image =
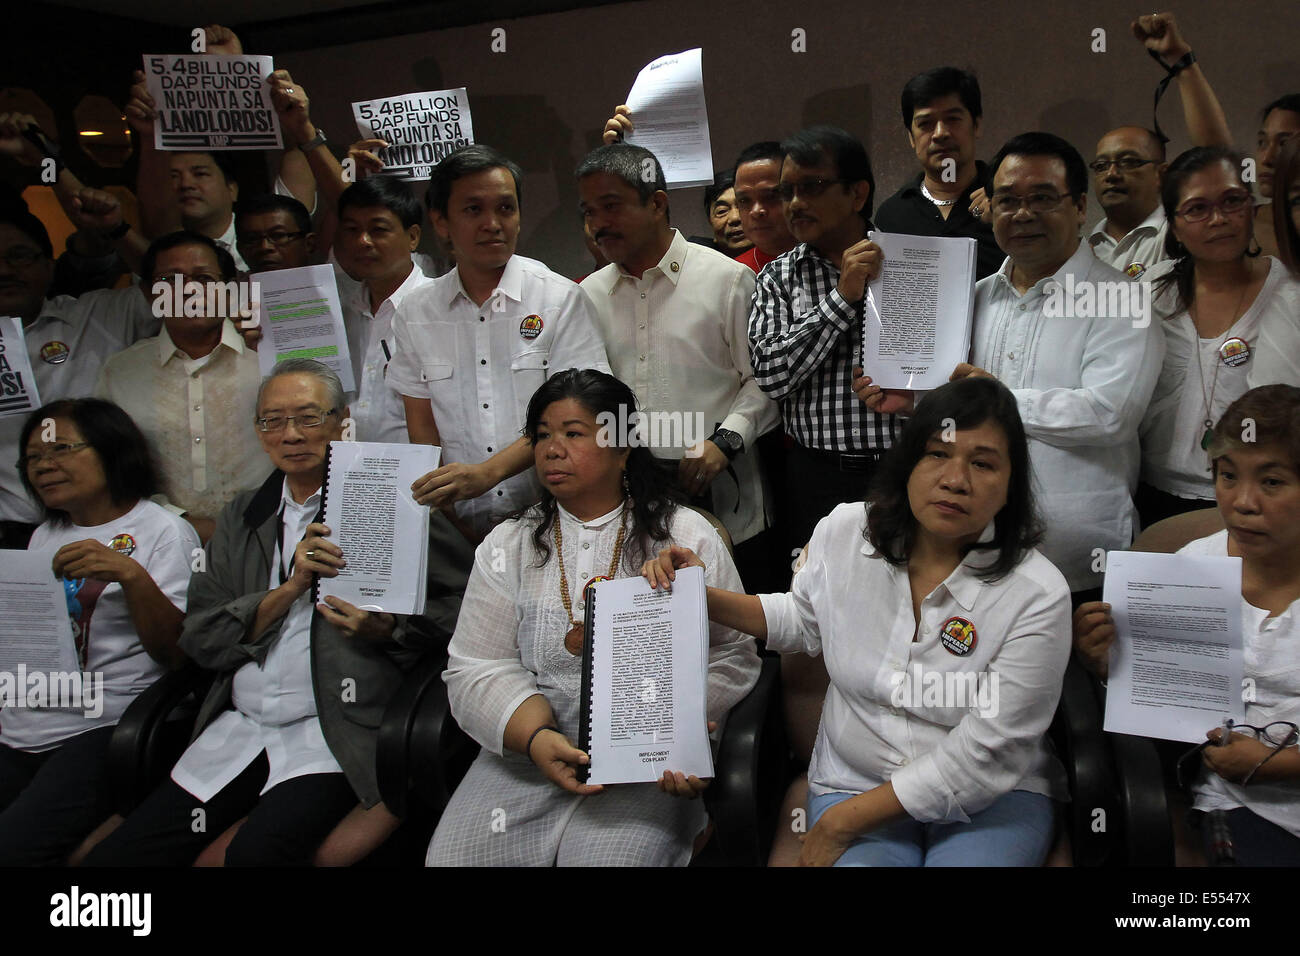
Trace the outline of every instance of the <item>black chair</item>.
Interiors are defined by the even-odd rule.
[[[445,653],[428,655],[412,669],[385,711],[378,738],[377,773],[380,792],[386,806],[398,817],[430,819],[435,824],[479,750],[478,745],[462,731],[452,716],[442,675],[448,661]]]
[[[765,658],[755,687],[728,715],[715,764],[715,780],[703,796],[715,829],[694,865],[713,866],[761,865],[766,856],[784,777],[783,763],[786,747],[779,695],[779,658]],[[431,668],[418,691],[409,680],[402,690],[413,694],[410,705],[403,701],[404,723],[391,719],[402,698],[395,698],[384,718],[379,759],[381,792],[388,807],[404,819],[422,815],[431,821],[429,832],[478,753],[478,745],[462,731],[451,714],[439,666],[435,675]],[[404,803],[405,816],[394,807],[400,790],[415,796],[419,804]]]
[[[113,789],[115,812],[125,817],[163,780],[183,752],[192,733],[198,706],[211,686],[212,674],[188,663],[181,669],[167,672],[132,701],[114,729],[109,746],[110,777]]]
[[[763,867],[767,860],[788,775],[788,744],[780,692],[780,657],[774,654],[763,657],[758,681],[749,694],[730,711],[718,749],[713,782],[703,795],[713,826],[712,836],[691,865]]]

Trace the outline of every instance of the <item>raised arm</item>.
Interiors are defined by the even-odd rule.
[[[1231,136],[1223,110],[1199,63],[1195,62],[1179,72],[1176,78],[1185,121],[1193,146],[1231,146]],[[1141,16],[1131,24],[1134,35],[1149,51],[1155,52],[1166,66],[1172,66],[1193,49],[1180,33],[1173,14],[1165,13]]]

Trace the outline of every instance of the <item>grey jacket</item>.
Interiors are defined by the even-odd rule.
[[[403,679],[403,674],[427,649],[444,647],[452,634],[473,559],[473,548],[438,510],[431,511],[426,614],[399,618],[390,642],[379,643],[349,638],[316,612],[311,624],[311,668],[318,712],[326,742],[365,807],[380,802],[375,763],[378,731],[385,707]],[[272,621],[263,634],[249,634],[259,604],[268,593],[284,474],[277,469],[258,490],[239,494],[223,509],[207,548],[207,570],[193,574],[188,593],[188,609],[179,647],[200,666],[218,674],[200,710],[194,737],[230,705],[234,673],[250,660],[261,664],[282,631],[284,616]]]

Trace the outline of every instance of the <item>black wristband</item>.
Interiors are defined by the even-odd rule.
[[[560,733],[559,728],[554,725],[544,725],[539,727],[530,735],[525,750],[525,754],[531,761],[531,747],[537,735],[544,731],[551,730]]]

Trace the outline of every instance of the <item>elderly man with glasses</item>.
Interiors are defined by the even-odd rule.
[[[242,820],[224,850],[225,865],[288,865],[309,863],[322,840],[356,807],[377,808],[376,749],[381,718],[404,673],[426,648],[450,638],[472,560],[472,551],[441,513],[431,512],[428,599],[425,615],[404,617],[366,611],[334,597],[313,605],[312,584],[318,576],[334,576],[347,558],[321,520],[329,443],[340,440],[348,411],[339,378],[325,366],[305,358],[280,362],[258,391],[255,409],[242,423],[254,419],[260,443],[276,469],[256,490],[238,495],[220,515],[205,569],[194,576],[180,648],[201,666],[218,674],[198,716],[200,732],[165,782],[87,858],[86,865],[188,865],[208,845]]]

